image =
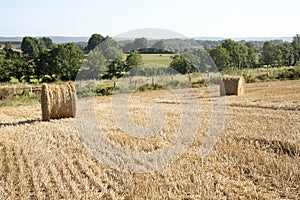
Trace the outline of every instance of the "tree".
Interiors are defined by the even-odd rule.
[[[218,46],[214,48],[209,50],[209,53],[211,57],[215,63],[218,69],[219,70],[221,71],[228,68],[229,66],[230,58],[229,54],[226,49],[221,46]]]
[[[93,50],[97,51],[101,51],[103,55],[106,59],[106,60],[110,61],[115,60],[121,57],[122,55],[122,51],[119,45],[115,40],[110,37],[106,37],[105,40],[104,40]]]
[[[131,41],[127,43],[122,47],[123,53],[127,53],[133,50],[134,50],[134,46],[133,41],[132,43]]]
[[[0,66],[2,66],[4,62],[5,58],[5,53],[6,55],[5,51],[1,50],[0,51]]]
[[[119,58],[115,60],[108,65],[108,69],[107,71],[103,76],[103,78],[107,78],[111,79],[115,78],[119,78],[126,74],[130,69],[130,67],[123,62],[121,58]]]
[[[24,81],[29,83],[32,76],[34,75],[36,66],[35,60],[30,58],[27,54],[26,54],[22,56],[21,59],[24,62],[23,67],[23,77],[22,77]]]
[[[47,49],[46,45],[44,44],[44,40],[26,36],[26,37],[23,38],[21,46],[21,50],[31,58],[36,58],[40,55],[38,54],[45,52]],[[46,38],[45,40],[47,40]]]
[[[5,60],[5,64],[4,62],[5,67],[8,71],[9,72],[5,75],[10,78],[10,77],[14,77],[15,78],[20,82],[22,82],[22,77],[23,79],[24,74],[28,75],[29,70],[27,67],[28,57],[25,56],[20,53],[13,53],[10,58]]]
[[[222,47],[226,49],[228,51],[230,58],[230,65],[233,67],[240,69],[242,64],[242,62],[240,44],[230,39],[228,39],[223,42]]]
[[[53,43],[51,39],[47,37],[42,37],[41,39],[40,37],[41,44],[42,42],[44,46],[48,49],[52,49],[53,47]]]
[[[66,43],[64,44],[58,45],[58,46],[51,50],[50,56],[51,58],[51,62],[50,66],[55,67],[55,70],[52,71],[54,71],[56,76],[57,76],[62,80],[75,80],[78,70],[79,70],[84,57],[84,55],[82,51],[76,46],[72,43]]]
[[[152,48],[160,49],[164,50],[166,48],[166,44],[165,43],[163,40],[161,40],[157,41],[154,45],[153,43]]]
[[[252,42],[248,42],[244,45],[247,47],[247,60],[246,67],[248,68],[252,68],[257,66],[257,57],[255,53],[254,44]]]
[[[148,46],[148,40],[146,38],[142,37],[143,38],[136,38],[133,43],[134,49],[135,50],[142,48],[147,48]]]
[[[195,71],[195,69],[192,65],[192,64],[187,61],[186,59],[179,55],[175,55],[175,57],[174,55],[170,64],[170,67],[174,69],[178,72],[182,74],[190,73],[194,71]]]
[[[209,61],[211,61],[209,58],[209,54],[202,48],[191,48],[189,49],[185,49],[178,52],[178,54],[182,57],[189,63],[193,66],[193,70],[191,71],[200,71],[205,72],[203,71],[208,71],[211,66]]]
[[[300,59],[300,36],[299,34],[295,34],[297,35],[293,37],[292,45],[293,47],[294,57],[294,61],[293,65],[296,65],[297,63]]]
[[[87,48],[86,46],[86,51],[88,52],[94,49],[102,42],[106,39],[100,34],[94,34],[89,38]]]
[[[11,42],[7,42],[6,44],[5,42],[5,45],[3,49],[5,53],[5,59],[9,59],[14,57],[14,53],[15,54],[17,53],[12,49],[12,45]]]
[[[35,58],[39,55],[39,40],[35,38],[27,36],[23,38],[21,46],[21,49],[24,53],[29,55],[30,57]]]
[[[274,47],[273,46],[274,50],[274,55],[275,63],[278,67],[282,65],[282,52],[280,48],[279,49],[279,45],[273,45]]]
[[[126,60],[126,64],[131,67],[136,67],[142,65],[143,65],[143,59],[141,55],[136,52],[132,52],[127,56]]]
[[[7,64],[5,62],[5,57],[6,57],[5,53],[6,55],[5,51],[1,50],[0,51],[0,81],[2,82],[11,80],[10,79],[10,75],[9,71],[10,72],[7,68]]]
[[[253,49],[254,44],[252,43],[246,43],[244,44],[236,42],[230,39],[228,39],[223,42],[222,47],[226,49],[229,54],[230,60],[228,61],[230,61],[229,65],[232,67],[240,69],[245,68],[251,67],[255,65],[256,61],[256,57],[254,51],[254,47]]]
[[[83,63],[82,62],[82,66],[80,70],[79,77],[77,78],[84,79],[99,79],[107,70],[106,62],[107,62],[106,58],[103,55],[101,51],[90,51],[90,52]]]
[[[87,48],[87,42],[75,42],[74,44],[80,49],[83,51]]]
[[[273,44],[272,41],[266,41],[263,45],[262,59],[262,63],[268,66],[273,66],[275,62],[276,58],[276,48]]]
[[[55,79],[55,73],[58,73],[59,70],[58,69],[53,63],[54,63],[54,59],[52,56],[52,51],[47,52],[49,51],[40,54],[39,58],[36,63],[36,65],[35,74],[38,80],[41,78],[42,78],[42,83],[46,76],[50,76],[51,78],[51,80],[46,79],[48,80],[46,81],[54,81]]]
[[[11,42],[6,42],[4,47],[3,50],[7,52],[7,51],[12,50],[12,46]]]
[[[282,43],[284,44],[280,44],[277,46],[281,53],[281,63],[286,66],[290,66],[293,65],[295,58],[294,60],[294,55],[293,48],[292,44],[288,43]]]

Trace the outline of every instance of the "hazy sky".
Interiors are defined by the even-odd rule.
[[[276,37],[289,36],[293,36],[297,33],[300,33],[300,0],[249,0],[245,1],[241,0],[130,0],[17,0],[0,0],[1,15],[0,26],[0,36],[48,36],[52,35],[71,36],[89,36],[94,33],[113,36],[130,30],[144,28],[160,28],[167,29],[181,33],[189,37],[205,36],[210,37],[267,37],[272,36]]]

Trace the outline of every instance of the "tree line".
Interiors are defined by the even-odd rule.
[[[224,40],[221,45],[219,45],[213,48],[207,48],[207,50],[219,69],[220,71],[225,70],[231,68],[241,69],[246,68],[253,68],[265,66],[268,67],[291,66],[295,66],[299,62],[300,54],[300,35],[293,36],[293,40],[291,43],[287,42],[277,44],[272,41],[264,41],[262,48],[255,48],[254,42],[247,42],[243,43],[234,41],[230,39]]]
[[[293,66],[299,62],[300,56],[300,35],[294,36],[292,42],[265,41],[260,48],[257,42],[247,41],[243,41],[237,42],[230,39],[217,42],[182,40],[177,39],[148,41],[146,38],[137,38],[133,40],[123,41],[116,41],[112,38],[108,36],[104,37],[100,34],[93,34],[89,39],[87,44],[82,43],[78,44],[74,43],[54,44],[51,39],[46,37],[40,38],[36,38],[27,36],[22,39],[21,50],[14,50],[8,42],[0,52],[0,82],[6,82],[14,78],[21,82],[29,82],[34,79],[40,82],[47,82],[75,80],[77,75],[84,79],[97,78],[119,78],[137,66],[142,65],[143,61],[140,53],[154,53],[159,54],[172,52],[177,54],[172,57],[170,67],[183,74],[198,71],[202,72],[209,71],[211,63],[209,57],[211,57],[219,71],[225,71],[229,69],[238,69],[262,67]],[[205,49],[198,48],[200,43],[205,44]],[[124,53],[128,53],[125,58]]]

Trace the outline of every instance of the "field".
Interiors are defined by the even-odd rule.
[[[205,158],[199,158],[199,151],[203,142],[204,136],[207,132],[212,114],[211,105],[213,101],[205,87],[194,89],[201,112],[200,121],[201,125],[191,146],[180,158],[168,166],[151,173],[129,173],[110,168],[100,163],[85,150],[74,124],[75,119],[64,119],[41,122],[41,109],[39,104],[0,108],[0,199],[300,199],[300,80],[293,81],[282,81],[251,83],[246,86],[245,96],[240,97],[232,96],[226,96],[226,114],[225,127],[212,151]],[[166,109],[166,123],[157,137],[148,139],[138,139],[122,132],[116,125],[112,113],[111,96],[97,97],[95,106],[98,122],[105,134],[113,141],[122,148],[132,152],[151,152],[168,145],[179,125],[180,112],[178,103],[171,91],[165,90],[133,93],[129,110],[133,121],[140,125],[146,125],[149,121],[148,107],[157,103]]]
[[[167,66],[169,66],[171,62],[171,56],[173,56],[173,54],[141,54],[144,62],[144,64],[157,64]],[[123,55],[123,60],[127,59],[126,58],[126,54]]]

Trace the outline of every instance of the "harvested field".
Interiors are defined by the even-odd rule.
[[[213,150],[203,159],[199,159],[199,152],[204,136],[208,130],[211,113],[211,99],[208,92],[205,88],[196,89],[196,94],[201,111],[201,126],[189,150],[172,164],[160,170],[149,173],[125,173],[110,168],[100,163],[87,152],[82,143],[75,127],[73,118],[57,120],[52,120],[47,122],[41,121],[41,109],[39,105],[10,107],[0,107],[0,199],[147,199],[300,199],[300,81],[283,81],[247,84],[244,96],[225,96],[227,103],[225,128]],[[133,94],[129,110],[132,118],[135,123],[142,125],[149,123],[148,107],[157,103],[166,109],[166,123],[156,138],[138,139],[122,132],[114,123],[111,108],[111,97],[97,97],[96,113],[98,121],[104,133],[113,141],[122,148],[132,152],[150,152],[168,145],[178,127],[178,118],[180,114],[178,102],[169,90]]]

